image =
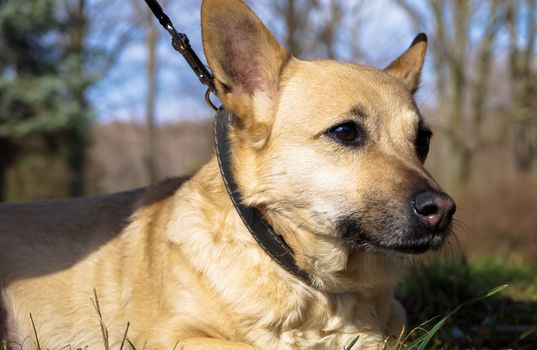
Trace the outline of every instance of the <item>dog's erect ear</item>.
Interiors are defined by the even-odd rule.
[[[408,88],[412,93],[416,92],[419,85],[421,72],[425,57],[427,46],[427,37],[424,33],[420,33],[416,37],[408,49],[384,70],[391,75],[401,80]]]
[[[214,74],[218,95],[226,108],[234,113],[241,119],[247,119],[253,112],[254,103],[261,100],[265,108],[273,102],[277,96],[280,77],[282,69],[290,58],[288,52],[280,46],[269,31],[247,5],[240,0],[204,0],[202,6],[202,32],[205,55]]]

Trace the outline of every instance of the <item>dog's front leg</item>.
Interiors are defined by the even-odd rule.
[[[255,348],[247,344],[234,342],[220,339],[201,337],[197,337],[195,338],[191,338],[180,341],[178,345],[178,349],[189,350],[255,350]]]

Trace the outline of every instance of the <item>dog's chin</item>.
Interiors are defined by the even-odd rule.
[[[406,232],[402,232],[395,230],[376,230],[372,232],[365,230],[362,225],[353,220],[352,222],[345,222],[340,228],[340,236],[346,245],[353,249],[365,251],[380,255],[416,255],[425,253],[429,251],[436,251],[442,248],[451,231],[451,226],[443,231],[434,233],[428,232],[420,227],[416,227]]]

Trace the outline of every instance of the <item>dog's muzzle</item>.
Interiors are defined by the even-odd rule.
[[[346,244],[354,248],[381,254],[399,253],[410,254],[419,254],[431,250],[436,250],[441,247],[451,231],[453,216],[456,210],[455,202],[447,194],[431,189],[423,189],[410,196],[408,201],[387,203],[376,200],[367,204],[363,210],[358,210],[356,214],[342,219],[337,226],[340,236]]]

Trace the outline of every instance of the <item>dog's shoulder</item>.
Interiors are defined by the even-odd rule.
[[[182,185],[190,179],[190,176],[185,176],[183,177],[179,177],[169,178],[145,189],[143,194],[138,202],[138,206],[146,206],[151,205],[173,195]]]

